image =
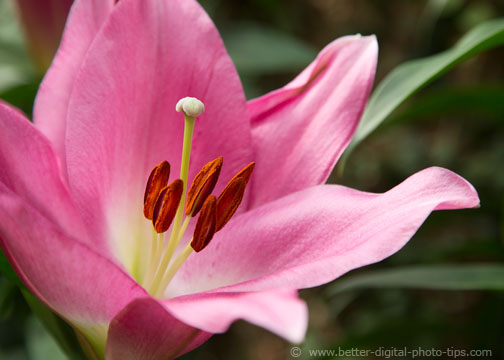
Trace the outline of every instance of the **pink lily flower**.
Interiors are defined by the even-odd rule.
[[[242,319],[265,328],[292,342],[302,342],[307,326],[307,309],[296,290],[330,282],[348,271],[384,259],[402,248],[432,211],[474,207],[480,202],[473,186],[456,174],[438,167],[421,171],[383,194],[366,193],[336,185],[323,185],[354,133],[372,87],[377,57],[377,45],[375,37],[347,36],[330,43],[300,75],[284,87],[247,103],[234,67],[213,24],[195,0],[78,0],[73,6],[60,48],[37,94],[33,125],[18,111],[4,104],[0,106],[0,234],[2,249],[29,290],[70,323],[86,339],[96,357],[110,359],[164,359],[178,356],[204,343],[212,334],[225,332],[232,322]],[[227,182],[247,164],[256,162],[249,183],[243,174],[235,176],[229,202],[209,196],[197,217],[190,206],[185,222],[181,223],[186,190],[201,168],[215,158],[205,175],[211,183],[221,173],[213,193],[221,194]],[[156,232],[172,221],[171,234],[180,244],[168,271],[160,265],[174,243],[160,235],[152,236],[153,224],[143,214],[153,214]],[[162,161],[169,161],[172,174],[182,174],[166,188],[167,165]],[[233,215],[227,204],[235,204],[242,203],[228,223],[221,219]],[[199,178],[206,198],[212,186]],[[195,100],[178,101],[188,95],[201,99],[204,105]],[[194,129],[191,153],[191,125]]]
[[[21,21],[23,25],[29,49],[33,57],[33,59],[39,70],[44,73],[49,66],[60,42],[67,16],[73,2],[73,0],[17,0],[16,2]]]

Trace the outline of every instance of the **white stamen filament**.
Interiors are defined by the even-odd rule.
[[[147,265],[147,271],[146,276],[144,280],[144,284],[147,288],[151,285],[154,276],[157,269],[154,265],[159,263],[163,248],[164,242],[164,234],[158,234],[154,229],[152,230],[153,234],[152,241],[150,249],[149,262]]]
[[[153,290],[153,296],[161,297],[171,281],[177,272],[181,267],[187,258],[192,254],[194,250],[191,246],[191,239],[188,243],[173,262],[170,267],[166,272],[163,277],[160,284],[159,288]]]

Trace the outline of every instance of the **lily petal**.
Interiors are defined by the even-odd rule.
[[[55,311],[75,325],[96,345],[104,349],[104,343],[108,322],[130,302],[136,298],[148,296],[144,290],[129,276],[113,263],[95,252],[88,246],[63,233],[37,211],[0,183],[0,244],[3,251],[22,280],[33,293]]]
[[[87,237],[81,220],[67,187],[62,179],[59,161],[49,141],[18,110],[0,102],[0,163],[0,183],[36,208],[39,212],[63,229],[68,234],[77,235],[87,240]]]
[[[135,300],[122,310],[112,321],[110,325],[106,350],[108,360],[160,360],[171,359],[181,355],[199,346],[214,334],[202,331],[186,324],[173,317],[160,303],[150,297]]]
[[[251,119],[253,142],[256,158],[256,166],[252,180],[251,200],[250,207],[252,208],[307,187],[324,183],[342,153],[351,140],[362,114],[372,86],[376,67],[378,46],[374,36],[361,37],[361,35],[343,37],[328,45],[308,67],[295,79],[284,87],[257,99],[250,101],[248,107]]]
[[[34,106],[34,123],[52,142],[63,165],[65,164],[65,155],[64,146],[68,105],[74,82],[85,55],[95,36],[114,6],[115,0],[76,0],[70,12],[61,43],[50,68],[46,74],[37,94]]]
[[[162,301],[164,307],[152,298],[137,299],[130,304],[112,321],[109,331],[109,339],[107,345],[107,354],[111,360],[119,359],[124,360],[132,359],[160,360],[179,356],[202,344],[214,333],[224,333],[234,321],[242,319],[265,328],[293,342],[300,343],[303,339],[307,328],[308,316],[306,304],[298,298],[296,290],[275,290],[250,293],[214,293],[198,294]]]
[[[173,174],[179,173],[184,123],[182,115],[175,111],[176,101],[188,95],[196,97],[205,103],[207,111],[196,120],[189,179],[193,178],[201,167],[211,159],[222,156],[226,159],[220,178],[228,179],[251,159],[251,141],[245,100],[238,76],[214,25],[196,1],[178,0],[120,0],[90,48],[75,85],[69,107],[66,144],[69,182],[76,201],[92,234],[101,239],[111,239],[112,246],[126,267],[131,268],[132,243],[136,235],[131,232],[104,234],[109,229],[124,229],[127,224],[150,234],[150,226],[142,217],[142,199],[148,176],[153,166],[163,160],[169,160]]]
[[[294,343],[300,343],[304,338],[308,322],[308,314],[305,302],[297,297],[297,290],[290,290],[274,289],[274,290],[255,292],[225,292],[201,293],[170,299],[163,302],[166,307],[175,317],[188,324],[211,333],[224,333],[234,321],[241,319],[262,327]]]
[[[402,248],[433,210],[470,208],[478,206],[479,200],[475,189],[465,180],[449,170],[433,167],[424,170],[412,176],[386,193],[380,194],[366,193],[336,185],[321,185],[295,193],[241,215],[229,223],[226,228],[216,235],[205,251],[189,258],[174,279],[170,296],[214,289],[218,291],[258,291],[277,287],[304,288],[316,286],[330,281],[353,269],[380,261]],[[230,284],[228,288],[218,288]]]

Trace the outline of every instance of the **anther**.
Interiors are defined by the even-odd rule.
[[[177,103],[175,108],[177,112],[184,112],[186,116],[189,116],[194,118],[202,114],[205,110],[204,104],[198,99],[193,97],[187,97],[180,99]]]
[[[190,215],[194,217],[200,210],[203,204],[213,190],[217,182],[223,162],[222,156],[206,164],[195,177],[188,192],[185,210],[186,215]]]
[[[231,179],[217,199],[216,210],[217,221],[216,232],[221,230],[224,227],[234,214],[242,201],[246,186],[250,178],[255,165],[255,163],[253,162],[246,166]]]
[[[165,187],[168,182],[170,171],[170,165],[167,161],[163,161],[155,166],[152,171],[148,179],[145,192],[144,199],[144,207],[143,211],[146,218],[152,220],[155,205],[162,188]]]
[[[198,219],[195,227],[193,239],[191,243],[191,247],[197,252],[203,250],[209,243],[213,237],[215,233],[216,229],[216,200],[215,196],[211,195],[206,199],[202,207],[202,210]]]
[[[235,178],[229,182],[223,191],[218,197],[216,206],[217,222],[216,231],[221,230],[231,218],[237,209],[240,204],[242,200],[245,189],[245,181],[240,178]]]
[[[255,162],[251,162],[235,175],[232,180],[236,178],[241,178],[244,180],[245,184],[246,185],[247,185],[250,179],[250,178],[255,166]]]
[[[174,218],[179,205],[183,190],[183,183],[181,179],[177,179],[170,184],[162,189],[155,205],[153,213],[153,222],[154,228],[157,233],[162,233],[168,230]]]

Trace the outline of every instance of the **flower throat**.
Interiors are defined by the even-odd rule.
[[[140,279],[137,279],[150,294],[156,297],[162,297],[172,279],[188,257],[194,252],[200,252],[209,244],[215,233],[221,230],[231,218],[242,201],[246,186],[254,168],[253,162],[246,166],[232,178],[222,192],[217,198],[211,194],[218,180],[223,163],[222,157],[212,160],[204,166],[195,177],[188,191],[187,186],[193,131],[196,118],[204,112],[204,104],[196,98],[185,97],[176,104],[176,112],[183,112],[185,121],[183,146],[180,173],[180,178],[168,184],[170,172],[170,165],[167,161],[163,161],[154,167],[148,179],[145,192],[143,213],[146,218],[152,221],[153,229],[153,236],[146,268]],[[177,249],[191,219],[198,216],[192,238],[173,260],[174,254]],[[166,236],[171,226],[170,236]]]

